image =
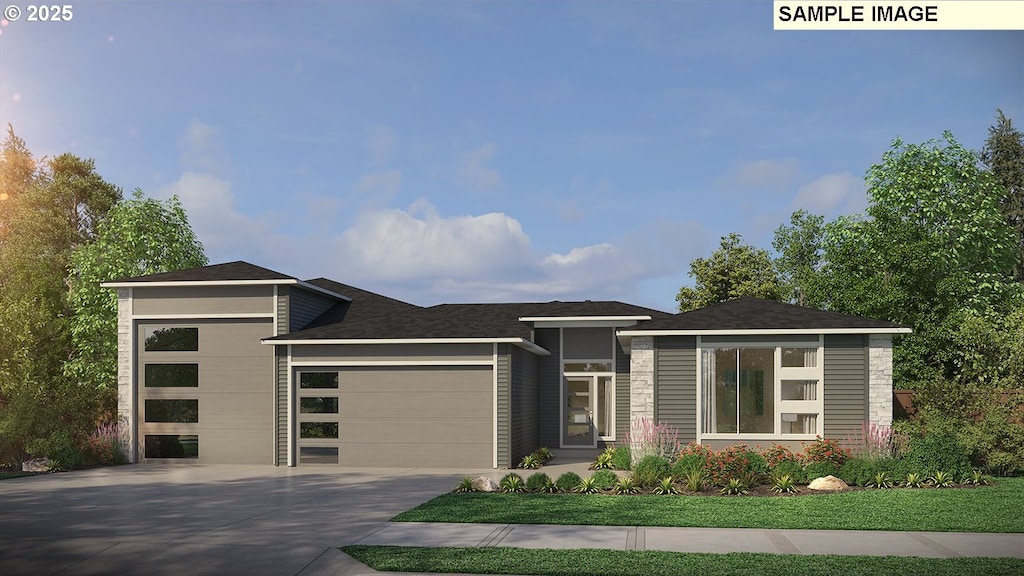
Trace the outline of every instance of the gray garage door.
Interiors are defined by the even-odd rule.
[[[338,463],[343,466],[360,467],[437,467],[488,468],[493,465],[493,382],[491,366],[423,367],[341,368],[338,380]]]

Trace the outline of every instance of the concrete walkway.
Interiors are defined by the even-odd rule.
[[[390,523],[379,531],[355,542],[362,545],[489,547],[507,547],[563,549],[594,548],[620,550],[654,550],[693,553],[718,553],[745,552],[787,554],[893,556],[910,556],[940,558],[969,557],[1001,557],[1024,558],[1024,534],[983,534],[975,533],[793,530],[640,527],[421,523]]]

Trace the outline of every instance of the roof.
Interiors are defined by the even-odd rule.
[[[262,281],[285,280],[298,281],[293,277],[242,261],[226,263],[135,277],[123,278],[110,281],[104,284],[170,282],[212,282],[235,281]]]
[[[646,322],[619,332],[624,334],[662,332],[684,332],[689,333],[712,332],[717,333],[755,331],[762,332],[842,332],[865,333],[869,332],[890,333],[910,333],[910,328],[895,323],[755,298],[744,297]]]
[[[315,328],[343,322],[352,323],[371,318],[421,309],[419,306],[355,287],[324,278],[318,278],[305,281],[306,283],[351,298],[351,301],[345,301],[339,302],[311,321],[303,329]]]
[[[531,323],[520,321],[522,317],[537,316],[552,317],[556,316],[575,317],[635,316],[666,317],[668,313],[615,301],[555,302],[542,303],[443,304],[421,309],[407,304],[403,307],[394,307],[390,313],[368,315],[356,318],[346,317],[344,322],[329,324],[323,316],[310,324],[310,328],[265,340],[336,340],[389,339],[463,339],[532,338]],[[359,296],[353,296],[353,310],[359,307]]]

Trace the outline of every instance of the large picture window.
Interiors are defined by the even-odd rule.
[[[199,387],[199,375],[198,364],[194,363],[184,364],[152,364],[148,363],[144,365],[145,379],[145,387]]]
[[[752,344],[747,346],[702,347],[700,354],[702,435],[739,435],[762,436],[811,435],[819,433],[821,406],[821,372],[818,347],[769,346]]]
[[[144,348],[146,352],[179,351],[198,351],[199,340],[197,327],[146,327],[144,331]]]

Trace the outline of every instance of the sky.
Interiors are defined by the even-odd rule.
[[[966,147],[980,149],[999,108],[1018,126],[1024,124],[1024,31],[983,32],[773,31],[770,1],[288,1],[76,1],[67,22],[8,22],[0,27],[0,125],[10,124],[37,157],[69,152],[95,161],[98,173],[129,195],[136,188],[155,198],[179,197],[211,263],[244,260],[302,278],[326,277],[422,305],[450,302],[582,300],[620,300],[672,312],[678,287],[691,284],[689,262],[710,255],[722,236],[735,231],[751,244],[770,250],[773,232],[797,208],[832,218],[863,211],[868,202],[863,176],[898,138],[918,144],[949,131]]]

